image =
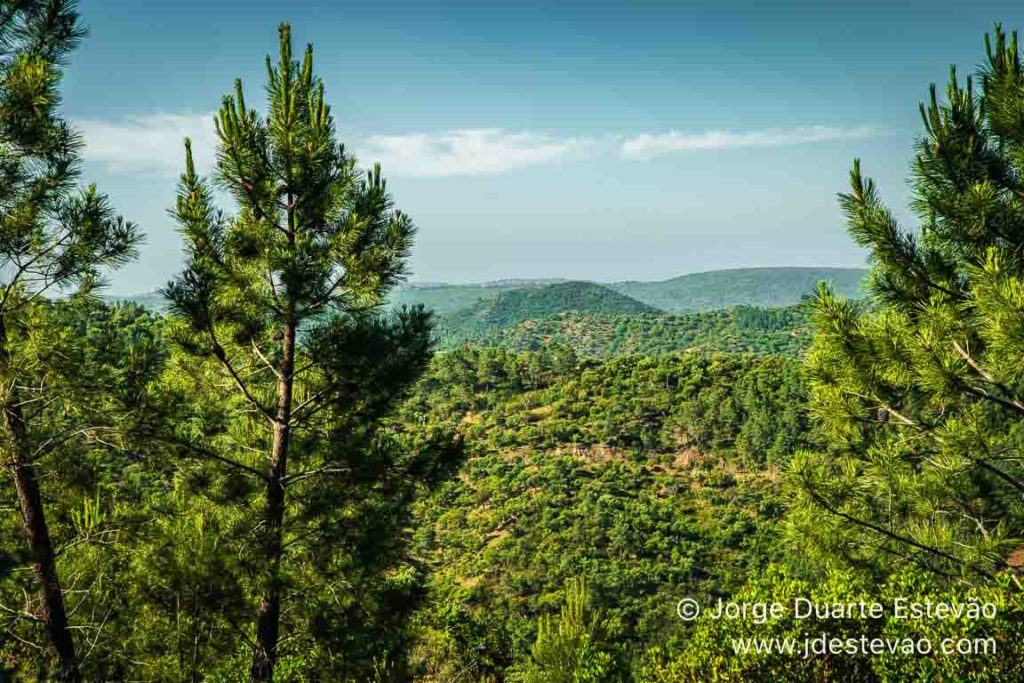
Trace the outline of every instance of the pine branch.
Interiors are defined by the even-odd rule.
[[[959,356],[985,381],[1001,390],[1004,394],[1010,398],[1005,401],[1019,412],[1024,412],[1024,403],[1017,399],[1014,391],[1005,384],[997,379],[983,368],[959,342],[954,340],[952,343]]]
[[[1024,415],[1024,405],[1014,400],[1008,400],[972,386],[961,380],[961,388],[967,393],[977,398],[995,403],[1019,415]]]
[[[304,472],[289,476],[282,479],[282,486],[288,486],[297,483],[306,479],[327,475],[348,474],[352,473],[351,469],[346,467],[326,466],[315,470]]]
[[[989,580],[995,580],[994,575],[963,560],[941,550],[920,543],[911,538],[900,535],[885,529],[871,522],[856,518],[831,506],[825,498],[809,487],[804,487],[804,491],[825,510],[831,514],[863,528],[876,532],[901,543],[918,549],[956,564],[969,569]]]
[[[218,454],[204,447],[188,442],[181,440],[174,440],[173,443],[195,453],[203,458],[216,461],[255,476],[264,481],[269,481],[269,477],[264,473],[244,464]]]
[[[312,396],[303,401],[293,409],[290,424],[297,425],[307,420],[318,412],[326,404],[318,403],[332,393],[338,390],[339,384],[335,383],[317,392]],[[315,406],[303,416],[302,412],[306,407],[311,405]]]
[[[279,381],[282,377],[281,373],[272,365],[259,348],[255,341],[251,340],[251,345],[255,354],[274,375]]]
[[[273,423],[277,423],[278,419],[271,411],[262,405],[252,394],[227,357],[224,349],[217,340],[212,324],[208,329],[213,345],[213,354],[227,371],[236,385],[250,403],[265,417]]]

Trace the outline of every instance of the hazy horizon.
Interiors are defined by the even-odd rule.
[[[634,283],[657,283],[686,277],[719,272],[767,270],[818,270],[841,271],[861,271],[867,274],[867,266],[841,266],[821,265],[803,266],[779,265],[777,266],[742,266],[731,268],[719,268],[681,273],[665,278],[609,280],[601,280],[590,278],[547,277],[527,278],[501,278],[473,281],[422,281],[411,278],[405,280],[399,286],[428,288],[429,287],[462,286],[467,287],[478,286],[482,287],[509,284],[536,284],[574,282],[588,282],[604,285],[614,285]],[[102,294],[107,297],[125,298],[133,296],[154,294],[163,284],[148,290],[134,291],[113,291],[112,287],[102,288]]]
[[[928,84],[945,82],[952,61],[964,75],[975,70],[984,35],[997,19],[1012,20],[1016,6],[1003,1],[942,12],[930,3],[927,30],[919,22],[923,2],[834,6],[820,3],[694,2],[683,6],[647,0],[625,7],[604,3],[526,1],[512,5],[401,0],[389,12],[316,0],[290,10],[268,1],[156,4],[141,13],[130,0],[82,0],[81,9],[92,32],[66,71],[63,110],[86,136],[85,180],[96,182],[126,217],[139,223],[149,238],[138,261],[111,275],[113,292],[147,292],[165,283],[181,266],[181,244],[168,213],[183,162],[182,139],[192,136],[200,171],[211,171],[215,141],[211,114],[239,76],[252,106],[262,108],[263,57],[276,49],[276,23],[291,20],[297,45],[310,41],[342,139],[365,167],[379,160],[397,204],[420,227],[410,261],[413,282],[480,282],[505,279],[663,280],[687,273],[741,267],[863,265],[864,253],[850,241],[836,200],[856,156],[908,229],[906,176],[919,126],[918,102],[927,97]],[[875,20],[872,6],[886,13],[884,27]]]

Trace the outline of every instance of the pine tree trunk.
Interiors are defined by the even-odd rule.
[[[55,561],[55,555],[46,520],[36,470],[31,460],[27,433],[17,391],[11,381],[10,391],[2,407],[8,465],[14,477],[25,535],[33,554],[32,565],[36,579],[42,589],[42,602],[40,618],[47,629],[50,640],[57,653],[60,667],[59,676],[62,680],[76,681],[80,680],[72,635],[70,631]],[[8,370],[10,362],[10,355],[7,346],[6,329],[0,320],[0,369]]]
[[[274,425],[269,480],[267,484],[264,523],[264,557],[266,568],[264,592],[260,602],[253,662],[250,677],[251,681],[271,681],[276,660],[280,626],[281,596],[280,568],[283,552],[283,525],[285,514],[285,491],[283,481],[287,474],[287,462],[290,428],[296,331],[294,323],[289,323],[284,330],[283,347],[283,358],[278,385],[277,421]]]

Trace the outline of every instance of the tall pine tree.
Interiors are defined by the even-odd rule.
[[[42,321],[47,296],[75,292],[85,296],[99,284],[101,268],[119,265],[133,256],[138,237],[135,226],[114,215],[107,199],[92,187],[78,192],[81,140],[59,114],[61,63],[84,35],[71,0],[11,0],[0,2],[0,198],[0,410],[2,414],[2,459],[14,481],[31,565],[41,594],[34,618],[44,625],[58,659],[57,677],[79,679],[74,642],[57,569],[55,548],[46,517],[37,459],[61,439],[50,432],[43,411],[53,409],[47,356],[56,351]]]
[[[247,107],[241,83],[224,100],[215,122],[219,142],[214,183],[229,194],[237,209],[230,216],[214,208],[211,186],[197,175],[189,142],[174,215],[187,245],[187,267],[165,290],[176,325],[179,375],[220,391],[230,409],[217,420],[200,419],[181,425],[178,437],[190,453],[218,466],[241,481],[234,492],[258,511],[252,520],[250,558],[254,624],[251,679],[270,680],[281,654],[281,630],[295,629],[299,608],[284,611],[286,597],[317,594],[315,573],[329,573],[342,549],[333,542],[343,527],[362,523],[346,515],[345,493],[360,478],[373,481],[381,457],[375,429],[395,399],[424,370],[430,351],[429,317],[419,309],[387,318],[374,314],[390,288],[402,278],[414,231],[410,218],[395,210],[378,167],[360,177],[353,159],[339,143],[322,82],[314,73],[311,46],[300,61],[293,59],[289,26],[281,25],[278,64],[267,58],[267,110],[264,116]]]
[[[850,192],[840,197],[853,241],[869,250],[871,262],[870,297],[866,302],[843,301],[822,285],[812,304],[817,334],[808,355],[813,413],[830,437],[832,448],[828,454],[802,454],[790,467],[798,503],[795,515],[800,536],[827,556],[877,568],[903,563],[921,564],[940,574],[984,580],[1008,565],[1024,565],[1024,467],[1022,461],[1024,414],[1024,79],[1016,35],[1009,37],[997,26],[993,40],[986,36],[986,61],[979,74],[981,88],[976,90],[970,77],[963,84],[953,70],[943,102],[932,86],[929,102],[920,106],[924,129],[912,166],[913,209],[920,223],[916,232],[904,230],[881,201],[875,185],[854,163]]]

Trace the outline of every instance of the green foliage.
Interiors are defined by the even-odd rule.
[[[33,321],[33,330],[55,346],[41,361],[50,369],[45,378],[50,404],[30,404],[32,421],[26,436],[37,445],[33,465],[47,476],[45,498],[48,527],[61,576],[72,577],[67,601],[71,624],[83,637],[84,650],[78,665],[84,677],[101,677],[124,652],[120,629],[126,625],[112,623],[109,614],[126,608],[127,567],[141,546],[149,510],[159,508],[162,472],[145,462],[136,429],[152,406],[147,386],[161,371],[164,358],[159,321],[137,306],[107,308],[77,299],[44,306],[44,316]],[[0,604],[21,609],[6,613],[4,635],[14,635],[10,643],[39,642],[45,637],[41,622],[33,618],[42,607],[33,575],[22,570],[0,578]],[[22,672],[35,670],[44,679],[53,670],[49,651],[22,647],[10,651],[6,664]],[[5,480],[0,488],[0,506],[12,512],[1,520],[4,538],[20,538],[20,517],[14,514],[16,495],[14,482]],[[18,547],[19,564],[29,564],[34,556]]]
[[[761,307],[783,307],[797,304],[823,280],[832,284],[845,296],[857,298],[863,295],[862,284],[867,272],[861,269],[827,268],[779,268],[732,269],[692,274],[657,282],[626,282],[598,284],[634,299],[656,310],[673,313],[701,312],[742,306]],[[389,298],[394,306],[421,304],[443,317],[494,299],[500,294],[517,290],[543,289],[553,283],[542,281],[499,281],[485,284],[408,284],[397,287]],[[592,283],[565,283],[570,285]]]
[[[510,673],[507,680],[511,682],[530,683],[603,683],[615,680],[613,656],[601,649],[601,640],[604,636],[600,614],[590,614],[587,608],[587,589],[584,580],[572,579],[567,582],[565,590],[565,602],[557,619],[550,615],[542,616],[538,622],[536,640],[532,648],[530,660],[516,671]]]
[[[1024,473],[1019,458],[1022,399],[1022,296],[1024,209],[1019,151],[1024,141],[1016,121],[1024,110],[1024,78],[1016,42],[998,29],[980,74],[982,89],[975,91],[970,78],[963,86],[954,73],[941,104],[933,86],[929,103],[920,107],[926,135],[919,141],[913,167],[914,209],[921,221],[918,235],[904,231],[880,201],[876,187],[854,164],[850,192],[840,197],[853,240],[871,251],[871,300],[866,304],[849,303],[823,286],[813,302],[815,338],[807,357],[813,414],[829,436],[830,451],[794,458],[791,470],[794,538],[826,564],[874,565],[881,574],[906,564],[924,565],[938,572],[988,580],[1008,564],[1014,550],[1024,544]]]
[[[578,359],[570,348],[554,346],[538,352],[514,352],[499,348],[464,348],[437,356],[430,373],[405,409],[418,411],[421,420],[453,423],[455,416],[466,414],[461,427],[468,438],[477,439],[497,448],[524,446],[547,448],[569,445],[607,445],[614,448],[671,451],[688,448],[701,450],[730,449],[744,461],[759,465],[776,463],[785,455],[806,444],[809,427],[804,414],[804,385],[798,362],[783,357],[699,352],[682,352],[657,356],[619,356],[608,360]]]
[[[441,333],[444,338],[456,342],[469,340],[483,333],[499,330],[528,321],[568,311],[583,313],[636,315],[642,313],[652,313],[656,310],[606,287],[588,282],[570,282],[523,288],[499,293],[468,308],[455,311],[442,320]]]
[[[217,113],[217,165],[209,181],[197,175],[189,142],[174,213],[186,245],[185,268],[148,307],[97,303],[101,272],[132,257],[139,235],[94,188],[75,193],[80,140],[57,114],[60,64],[81,35],[72,3],[53,0],[0,4],[0,194],[0,403],[3,462],[14,476],[0,478],[0,535],[9,541],[0,551],[0,667],[22,679],[237,681],[244,678],[301,681],[597,683],[607,681],[1024,681],[1019,571],[1024,562],[1021,448],[1024,384],[1024,77],[1016,40],[996,30],[977,91],[953,77],[944,104],[933,91],[913,171],[918,232],[903,232],[856,164],[842,202],[853,238],[871,252],[870,300],[850,302],[863,273],[853,269],[758,269],[698,274],[660,283],[508,282],[485,286],[400,287],[414,231],[411,219],[395,209],[379,168],[363,173],[341,145],[309,49],[295,61],[288,26],[281,26],[279,63],[267,62],[267,112],[248,108],[240,82]],[[809,618],[681,621],[675,607],[683,595],[710,607],[716,600],[893,604],[896,598],[995,605],[992,619]],[[810,656],[737,650],[739,639],[817,636],[980,644],[994,652],[951,656],[908,654]],[[761,308],[792,303],[816,280],[828,279],[807,307]],[[428,303],[443,314],[437,336],[429,312],[400,303]],[[230,213],[215,206],[215,188],[232,201]]]
[[[416,548],[431,568],[427,603],[417,612],[413,671],[427,680],[447,680],[462,669],[483,677],[500,676],[510,661],[525,661],[536,636],[534,615],[546,614],[561,602],[564,582],[581,575],[588,583],[593,606],[603,613],[616,660],[625,662],[646,643],[667,641],[681,635],[671,606],[679,589],[706,596],[737,590],[749,575],[778,557],[774,545],[783,503],[774,490],[775,463],[789,448],[815,443],[802,416],[799,364],[784,358],[680,353],[658,357],[629,356],[603,361],[579,361],[558,348],[532,353],[468,348],[436,356],[432,369],[406,407],[407,420],[459,426],[471,455],[458,480],[446,483],[419,507]]]
[[[524,288],[533,284],[498,282],[483,284],[422,284],[410,283],[397,286],[392,292],[389,298],[389,305],[395,308],[421,305],[435,313],[440,318],[461,310],[470,308],[482,301],[490,300],[502,293]]]
[[[62,466],[81,456],[81,440],[102,439],[98,433],[115,429],[118,413],[99,410],[113,408],[118,400],[105,394],[110,384],[97,382],[92,401],[83,401],[85,379],[96,367],[81,368],[83,345],[50,311],[45,297],[68,292],[83,303],[102,281],[102,270],[121,265],[133,257],[140,237],[136,227],[115,214],[108,200],[92,186],[78,190],[82,143],[77,133],[59,116],[61,64],[83,35],[73,1],[64,0],[27,0],[0,3],[0,174],[0,430],[0,458],[13,483],[23,528],[4,537],[20,541],[7,551],[32,575],[20,572],[22,609],[6,607],[11,595],[6,585],[0,596],[10,621],[0,635],[0,648],[4,648],[10,635],[39,644],[32,660],[40,675],[72,680],[80,678],[78,655],[65,604],[57,549],[68,537],[52,535],[47,519],[49,497],[60,494],[62,480],[41,475],[42,460],[54,459]],[[78,530],[89,537],[90,529]]]
[[[801,298],[814,290],[818,282],[827,281],[846,297],[859,298],[862,294],[862,284],[866,274],[864,270],[851,268],[781,268],[753,268],[722,270],[686,275],[660,282],[627,282],[610,285],[616,290],[654,308],[673,313],[700,312],[739,306],[772,307],[789,306],[799,303]]]
[[[527,320],[509,327],[465,326],[454,320],[446,323],[443,318],[438,341],[441,346],[450,348],[466,342],[487,346],[500,346],[516,350],[537,350],[554,345],[571,347],[580,356],[612,356],[622,354],[660,354],[693,347],[701,347],[724,351],[746,351],[796,356],[807,344],[810,336],[808,316],[802,308],[763,309],[748,307],[738,307],[734,309],[679,315],[655,313],[625,314],[582,313],[573,311]]]
[[[216,119],[218,143],[215,181],[237,204],[231,217],[214,208],[211,186],[197,175],[189,141],[174,214],[187,245],[186,269],[164,289],[172,322],[168,329],[176,351],[166,390],[190,399],[157,436],[198,464],[187,472],[195,492],[245,509],[228,544],[244,572],[245,618],[253,635],[252,677],[269,680],[279,659],[289,678],[328,670],[336,679],[364,679],[370,657],[363,652],[372,642],[377,656],[398,645],[387,640],[391,619],[401,615],[408,588],[388,574],[402,569],[402,530],[415,492],[439,479],[457,452],[422,435],[404,438],[387,430],[388,412],[425,367],[430,355],[430,316],[421,309],[402,310],[385,317],[376,313],[390,289],[403,277],[414,229],[410,218],[396,210],[378,166],[361,177],[353,159],[338,142],[323,83],[314,73],[311,45],[300,62],[293,59],[289,26],[280,26],[280,62],[267,61],[267,116],[248,108],[240,81],[224,101]],[[288,646],[277,649],[283,633]]]
[[[734,682],[770,680],[782,683],[826,680],[847,682],[1020,681],[1024,625],[1020,592],[1006,580],[980,587],[936,587],[933,577],[918,571],[900,572],[881,585],[849,571],[833,571],[813,582],[798,579],[775,567],[764,575],[755,577],[732,600],[750,605],[780,603],[785,616],[760,622],[756,619],[714,619],[709,616],[710,605],[697,620],[685,645],[677,651],[657,647],[649,651],[635,678],[643,683]],[[946,604],[965,609],[969,605],[993,605],[994,617],[967,617],[907,619],[897,611],[897,600],[923,603]],[[828,608],[833,615],[837,606],[879,603],[884,611],[880,618],[861,618],[859,614],[837,618],[813,611],[809,617],[794,618],[794,600],[800,598]],[[880,654],[861,654],[862,640],[881,640]],[[840,640],[838,655],[822,654],[822,638]]]

